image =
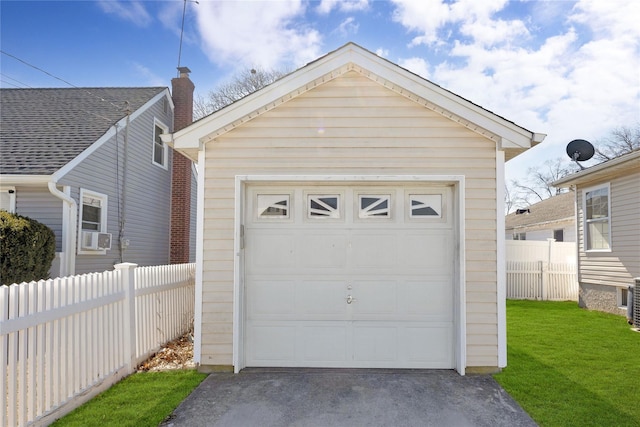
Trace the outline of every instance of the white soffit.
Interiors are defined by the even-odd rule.
[[[266,87],[175,133],[172,139],[176,149],[198,149],[201,143],[206,143],[244,123],[314,88],[338,77],[350,71],[354,71],[411,100],[454,121],[479,134],[497,143],[500,148],[513,148],[526,150],[544,139],[544,135],[533,133],[485,109],[354,44],[349,43]]]

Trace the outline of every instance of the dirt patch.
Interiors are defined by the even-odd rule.
[[[182,369],[192,369],[196,367],[193,361],[193,337],[191,331],[176,339],[166,344],[155,354],[138,366],[137,371],[160,371]]]

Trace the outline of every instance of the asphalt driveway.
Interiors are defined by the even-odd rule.
[[[386,426],[450,426],[455,427],[478,426],[537,426],[532,420],[506,392],[488,375],[459,376],[456,372],[443,370],[261,369],[247,369],[238,374],[214,373],[208,376],[162,425],[166,427],[227,426],[279,426],[361,426],[365,427]]]

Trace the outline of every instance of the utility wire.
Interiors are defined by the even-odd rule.
[[[31,88],[29,85],[14,78],[6,74],[0,72],[0,76],[5,77],[3,78],[9,79],[17,83],[12,83],[5,80],[2,81],[15,87],[20,88],[24,87]],[[18,86],[18,84],[20,85],[22,86]]]
[[[104,102],[107,102],[114,107],[121,111],[122,107],[115,104],[114,103],[94,94],[85,88],[81,88],[65,80],[50,73],[43,69],[31,64],[24,60],[3,50],[0,50],[0,54],[1,53],[14,59],[32,68],[45,74],[66,84],[74,88],[78,89],[83,90],[88,94],[99,99]]]

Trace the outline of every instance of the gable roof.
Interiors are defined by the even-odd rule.
[[[553,186],[562,188],[574,185],[579,185],[591,182],[605,181],[614,177],[618,176],[623,173],[635,171],[636,172],[640,171],[640,150],[637,150],[582,170],[562,178],[554,182]]]
[[[541,201],[528,207],[529,213],[518,214],[514,212],[505,216],[505,228],[509,230],[525,228],[536,226],[539,228],[545,225],[565,221],[570,221],[574,219],[574,192],[567,192]]]
[[[163,87],[145,87],[141,88],[55,88],[33,89],[0,89],[0,99],[2,106],[0,110],[0,173],[19,175],[51,175],[75,158],[99,139],[115,124],[125,116],[127,107],[132,112],[136,111],[157,95],[168,89]]]
[[[434,111],[493,141],[507,153],[506,158],[509,159],[542,141],[546,135],[532,132],[485,109],[353,43],[348,43],[342,47],[306,65],[260,90],[253,93],[173,134],[163,136],[164,141],[171,144],[180,151],[195,159],[200,146],[226,133],[248,121],[290,100],[348,72],[354,71],[415,102],[430,110]]]

